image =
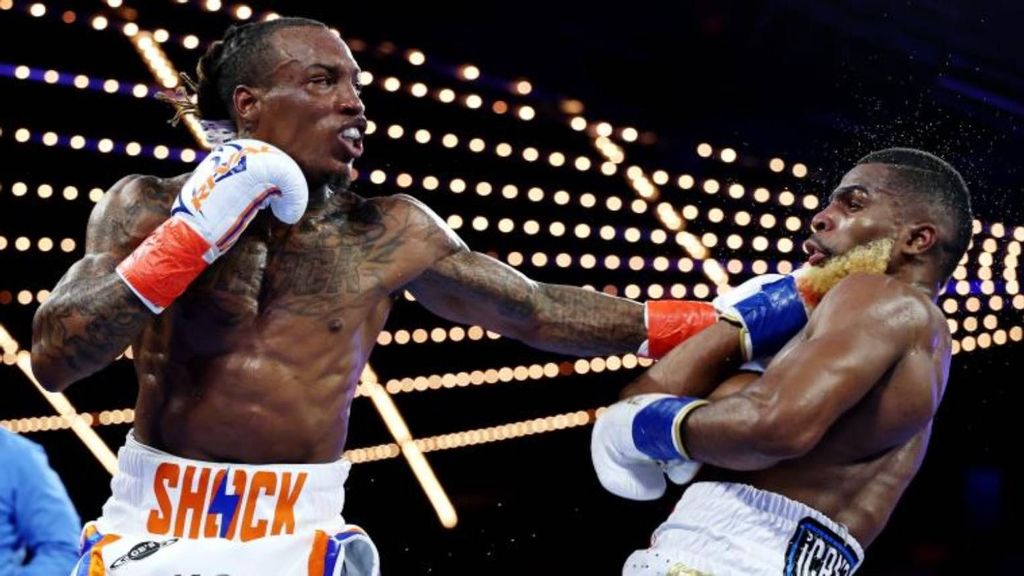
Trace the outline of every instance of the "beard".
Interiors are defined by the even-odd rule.
[[[351,171],[346,169],[345,171],[333,174],[329,177],[326,183],[327,191],[329,196],[338,193],[344,193],[348,192],[351,185]]]
[[[796,272],[798,287],[806,303],[811,306],[816,306],[824,295],[843,279],[854,273],[884,274],[888,267],[894,245],[893,238],[882,238],[853,248],[845,253],[828,258],[821,266],[805,266]]]

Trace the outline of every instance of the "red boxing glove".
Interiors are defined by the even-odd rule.
[[[661,358],[679,344],[693,335],[717,322],[717,315],[714,307],[710,302],[675,300],[653,300],[645,302],[645,322],[647,330],[647,339],[641,345],[638,352],[640,356],[657,359]]]

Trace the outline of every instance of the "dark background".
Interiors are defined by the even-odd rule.
[[[364,176],[379,168],[389,175],[383,186],[361,178],[355,187],[365,195],[411,192],[443,215],[488,215],[492,225],[481,233],[466,225],[458,231],[475,248],[505,260],[510,251],[642,255],[649,264],[643,270],[522,265],[521,270],[538,280],[607,287],[623,293],[627,285],[709,283],[700,272],[656,271],[650,264],[655,256],[682,257],[678,245],[649,243],[647,233],[660,227],[651,209],[642,215],[526,201],[530,186],[581,194],[637,198],[622,172],[630,164],[670,173],[742,183],[749,191],[741,200],[663,185],[661,199],[674,205],[799,216],[806,224],[812,211],[750,200],[754,187],[825,195],[859,156],[883,146],[910,145],[938,153],[960,169],[972,189],[975,215],[982,225],[965,267],[978,295],[979,246],[995,222],[1007,225],[991,268],[1006,306],[1000,311],[964,312],[967,295],[947,294],[960,304],[952,319],[993,314],[1004,331],[1023,324],[1003,276],[1014,227],[1024,225],[1020,195],[1021,117],[1024,112],[1023,5],[1015,2],[737,1],[590,3],[524,1],[513,3],[253,2],[253,9],[322,19],[349,40],[362,67],[376,76],[363,95],[377,128],[359,165]],[[16,293],[49,289],[81,253],[91,188],[106,188],[126,173],[173,175],[189,169],[183,162],[44,146],[38,136],[45,132],[182,147],[195,146],[185,129],[167,126],[168,109],[157,101],[13,78],[13,65],[153,85],[153,79],[119,27],[125,20],[172,33],[164,48],[178,70],[191,71],[198,56],[234,19],[191,2],[137,1],[112,10],[100,2],[48,2],[44,17],[29,17],[27,1],[0,1],[0,130],[0,238],[0,323],[26,348],[35,304],[18,304]],[[672,508],[679,490],[654,503],[634,503],[612,497],[598,486],[588,458],[589,426],[426,454],[460,514],[456,529],[443,530],[402,458],[356,464],[347,485],[346,518],[365,527],[379,544],[387,574],[614,574]],[[861,574],[1022,574],[1020,473],[1009,469],[1019,452],[1020,342],[956,354],[925,465],[869,554]],[[416,438],[468,430],[605,406],[637,370],[619,371],[394,395]],[[379,346],[370,360],[382,380],[565,360],[503,339],[475,342]],[[623,143],[628,158],[614,177],[519,160],[522,146],[600,158],[586,135],[571,130],[559,104],[568,97],[582,101],[586,118],[639,129],[642,143]],[[29,433],[45,447],[84,519],[97,516],[110,478],[70,431]],[[136,385],[129,362],[121,361],[67,391],[80,412],[131,407]],[[0,420],[54,413],[17,368],[0,364]],[[564,222],[617,227],[615,241],[496,232],[494,222],[500,217]],[[480,110],[382,90],[380,80],[390,75],[483,97]],[[398,172],[495,184],[489,197],[396,186]],[[359,397],[352,408],[351,448],[391,441],[370,401]],[[389,319],[388,331],[450,325],[403,299]],[[743,261],[742,281],[756,259],[799,261],[800,255],[729,250],[720,243],[713,256]],[[76,238],[75,251],[17,251],[14,238]],[[495,100],[535,107],[537,118],[527,123],[487,110]],[[701,142],[736,149],[740,158],[730,165],[695,153]],[[754,227],[732,230],[726,222],[693,221],[689,231],[752,236]],[[113,448],[122,444],[127,425],[95,428]],[[456,67],[470,61],[483,71],[475,83],[456,79]],[[509,93],[510,80],[529,78],[535,90],[526,98]],[[427,64],[413,68],[401,56],[414,47],[427,54]],[[454,151],[438,145],[440,133],[451,131],[463,140]],[[495,142],[510,142],[518,152],[507,160],[492,153]],[[432,130],[431,144],[415,144],[408,135],[419,127]],[[184,50],[179,39],[190,32],[202,40],[200,50]],[[464,144],[473,135],[487,141],[487,151],[473,154]],[[407,135],[397,141],[382,134],[391,123],[404,125]],[[107,15],[112,26],[98,32],[87,25],[96,14]],[[505,200],[497,191],[509,182],[521,189],[517,200]],[[801,241],[804,233],[774,228],[764,234]],[[795,161],[810,167],[808,178],[795,178],[788,170]],[[641,243],[621,239],[627,226],[645,232]],[[54,186],[54,197],[42,200],[35,191],[44,182]],[[767,169],[773,156],[787,161],[784,173]],[[59,197],[68,184],[81,192],[73,202]],[[14,141],[17,128],[32,130],[27,144]],[[29,186],[25,196],[11,194],[17,181]],[[63,12],[74,11],[75,22],[62,23]]]

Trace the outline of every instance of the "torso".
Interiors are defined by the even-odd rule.
[[[345,444],[349,410],[361,372],[392,306],[392,294],[453,248],[411,201],[398,197],[364,200],[346,193],[330,199],[323,209],[309,211],[296,226],[283,226],[266,213],[259,215],[232,249],[208,268],[171,307],[152,321],[133,346],[140,387],[136,410],[135,432],[140,441],[180,456],[204,460],[253,463],[303,463],[331,461],[339,457]]]
[[[944,390],[951,340],[944,316],[932,302],[921,296],[921,304],[929,309],[929,327],[915,336],[916,343],[875,385],[866,397],[841,417],[816,447],[803,457],[783,462],[765,470],[738,472],[706,467],[701,479],[744,483],[785,496],[808,505],[847,527],[863,546],[868,546],[883,528],[891,511],[922,463],[932,427],[906,417],[910,404],[933,413]],[[734,392],[756,379],[759,374],[741,373],[720,386],[711,397],[720,396]],[[778,354],[783,355],[807,336],[800,334]]]

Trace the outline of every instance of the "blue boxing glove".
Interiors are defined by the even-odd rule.
[[[641,394],[616,403],[608,408],[598,419],[593,430],[591,448],[592,461],[599,480],[604,488],[619,496],[635,500],[653,500],[663,495],[667,486],[665,475],[676,484],[684,484],[692,479],[700,469],[700,463],[689,459],[678,434],[686,417],[695,409],[708,402],[699,399],[662,394]]]
[[[772,356],[777,352],[806,325],[811,308],[800,288],[798,274],[786,276],[767,274],[752,279],[714,300],[713,304],[720,318],[735,324],[741,328],[743,354],[746,361]]]

